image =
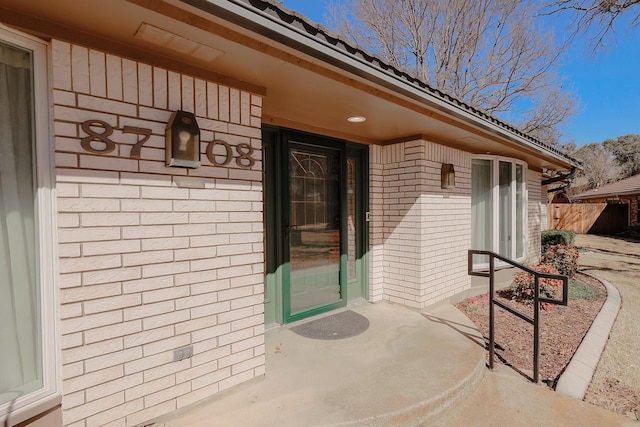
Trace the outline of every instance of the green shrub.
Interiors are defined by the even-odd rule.
[[[631,226],[627,226],[622,234],[623,237],[631,238],[632,239],[640,240],[640,225],[635,225]]]
[[[541,233],[541,254],[544,254],[550,246],[562,244],[565,245],[573,245],[575,242],[575,237],[576,233],[572,230],[546,230]]]
[[[534,299],[534,276],[528,272],[520,271],[514,276],[513,281],[509,289],[511,299],[529,305],[533,305]],[[549,298],[559,298],[562,286],[562,280],[541,278],[539,280],[539,296]],[[559,274],[557,269],[548,264],[541,264],[529,266],[530,268],[539,272],[554,274]],[[546,304],[541,304],[544,309],[548,308]]]
[[[585,300],[597,299],[600,295],[600,291],[594,286],[590,284],[576,281],[569,281],[569,299],[587,299]]]
[[[564,244],[558,244],[550,247],[545,251],[542,257],[542,264],[549,264],[556,268],[560,274],[565,275],[569,277],[573,277],[577,271],[579,254],[577,247],[571,244],[566,245]]]

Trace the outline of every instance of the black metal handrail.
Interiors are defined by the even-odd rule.
[[[568,302],[568,276],[539,272],[493,252],[482,250],[468,250],[468,274],[472,276],[489,277],[489,368],[494,369],[495,336],[494,321],[494,303],[498,306],[533,325],[534,329],[534,353],[533,382],[539,383],[539,321],[540,303],[544,302],[559,305],[567,306]],[[534,277],[534,313],[533,318],[527,315],[495,298],[495,259],[497,259],[533,275]],[[555,299],[543,297],[539,295],[539,282],[540,278],[561,280],[563,285],[562,299]],[[489,271],[473,271],[473,255],[482,255],[489,256]]]

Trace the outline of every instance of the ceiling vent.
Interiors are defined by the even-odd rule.
[[[136,38],[155,45],[163,47],[175,52],[192,57],[194,57],[206,62],[212,62],[223,53],[222,51],[195,41],[183,37],[143,22],[136,32],[135,37]]]

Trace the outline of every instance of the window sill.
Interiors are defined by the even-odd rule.
[[[4,422],[6,427],[49,426],[53,427],[62,426],[61,395],[57,394],[38,400],[38,401],[14,411],[10,411],[8,415],[2,415],[0,419]],[[54,414],[59,411],[59,415]]]

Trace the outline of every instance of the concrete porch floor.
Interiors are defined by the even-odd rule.
[[[185,408],[155,420],[155,427],[242,426],[310,426],[333,425],[383,426],[437,425],[627,425],[629,419],[595,407],[578,400],[559,395],[507,373],[491,373],[486,370],[484,343],[471,322],[450,304],[441,304],[422,313],[391,303],[363,303],[349,308],[367,317],[370,323],[368,330],[355,337],[332,341],[316,340],[302,337],[285,327],[266,332],[266,374],[263,380],[252,381],[193,406]]]

